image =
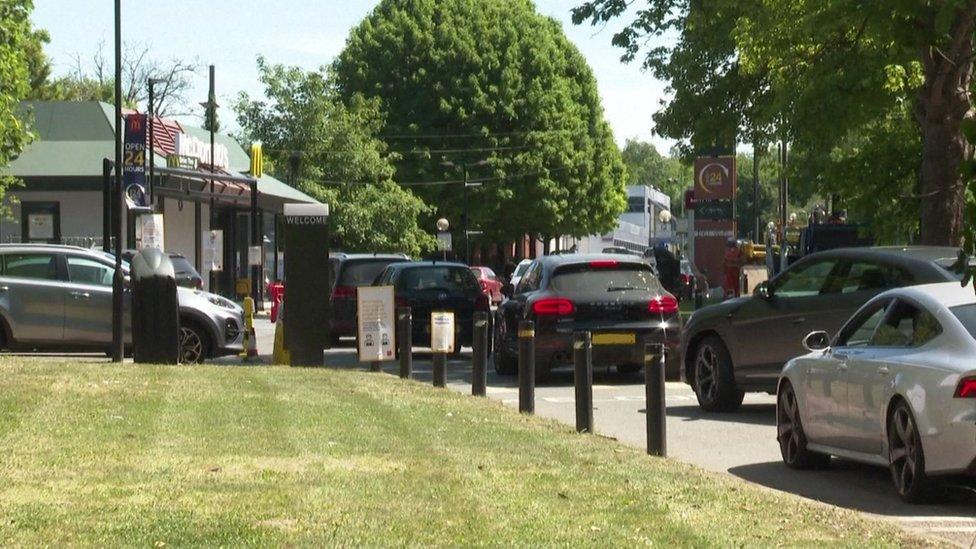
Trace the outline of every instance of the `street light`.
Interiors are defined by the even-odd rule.
[[[450,225],[447,219],[442,217],[436,221],[436,226],[438,231],[439,241],[441,241],[441,244],[443,256],[442,256],[444,261],[448,260],[447,259],[446,254],[447,251],[446,238],[442,240],[440,237],[448,231],[450,227]]]
[[[440,164],[446,167],[460,167],[463,169],[464,201],[464,216],[465,250],[465,262],[470,265],[470,246],[469,215],[468,198],[467,187],[482,187],[482,182],[475,182],[469,183],[468,176],[470,167],[484,166],[489,164],[489,160],[481,160],[473,163],[465,163],[457,164],[451,161],[445,161]]]
[[[445,218],[441,218],[436,221],[436,226],[439,232],[446,232],[450,227],[448,220]]]

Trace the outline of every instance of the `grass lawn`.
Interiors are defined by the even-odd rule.
[[[853,513],[811,504],[672,461],[650,458],[636,450],[596,436],[579,436],[561,424],[521,415],[499,404],[377,374],[323,370],[253,367],[154,367],[46,362],[0,358],[0,545],[227,545],[332,544],[355,545],[579,544],[591,546],[661,544],[670,546],[797,545],[887,546],[919,543],[889,525],[867,521]]]

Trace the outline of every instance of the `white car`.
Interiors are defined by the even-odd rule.
[[[518,284],[522,277],[528,269],[531,264],[533,260],[531,259],[524,259],[517,264],[515,269],[512,274],[509,282],[513,288],[518,286]]]
[[[784,462],[791,468],[802,469],[827,465],[831,455],[889,468],[899,496],[907,502],[921,502],[930,494],[934,476],[976,474],[976,294],[972,285],[963,288],[959,283],[942,283],[890,290],[874,298],[857,311],[831,342],[827,332],[813,332],[806,337],[803,344],[811,353],[789,361],[782,372],[777,391],[777,437]]]

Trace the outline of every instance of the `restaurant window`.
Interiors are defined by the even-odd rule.
[[[21,203],[21,222],[22,238],[23,242],[40,243],[58,243],[61,241],[60,202],[30,202],[26,201]]]

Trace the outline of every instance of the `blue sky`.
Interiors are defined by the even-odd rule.
[[[312,69],[328,63],[342,50],[349,31],[373,9],[379,0],[279,0],[272,2],[253,0],[169,0],[165,1],[123,1],[123,42],[138,46],[149,45],[156,59],[178,57],[215,65],[218,102],[226,105],[241,90],[260,95],[255,60],[261,53],[271,61]],[[672,143],[654,135],[651,117],[665,94],[665,85],[640,69],[639,64],[624,65],[619,60],[621,51],[609,45],[613,32],[621,23],[602,29],[572,26],[569,13],[576,0],[536,0],[537,10],[563,22],[564,30],[587,59],[597,76],[606,114],[619,144],[629,137],[653,141],[664,154]],[[35,0],[34,23],[50,32],[51,42],[47,51],[53,60],[55,74],[70,72],[79,56],[86,63],[101,42],[105,43],[105,54],[110,60],[113,37],[113,2],[106,0]],[[205,68],[196,80],[190,100],[206,100],[207,85]],[[233,113],[226,109],[219,115],[226,127],[234,128]]]

